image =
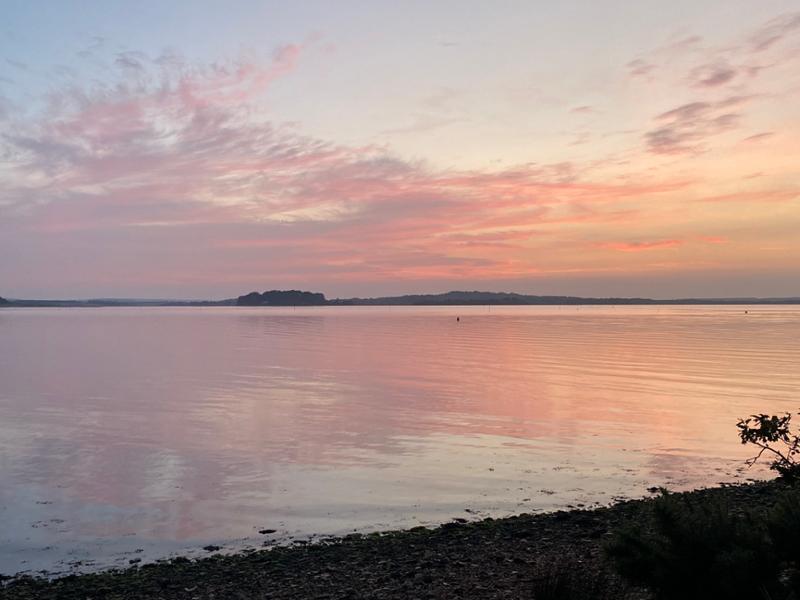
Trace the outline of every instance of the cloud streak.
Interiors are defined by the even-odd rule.
[[[715,63],[702,65],[693,69],[690,75],[690,78],[694,86],[710,88],[721,86],[730,83],[738,74],[738,70],[723,62],[717,62]]]
[[[695,153],[704,149],[706,143],[719,134],[738,128],[741,120],[741,113],[731,110],[731,107],[739,103],[739,99],[731,98],[715,103],[703,102],[694,102],[682,105],[658,115],[656,119],[658,126],[645,134],[646,145],[651,152],[659,154],[674,154]]]
[[[677,239],[668,239],[664,240],[627,242],[603,242],[595,244],[598,248],[606,248],[623,252],[639,252],[674,248],[683,245],[684,241]]]
[[[800,12],[794,12],[781,15],[773,19],[760,28],[751,36],[750,40],[751,48],[757,52],[761,52],[766,51],[793,33],[800,32]]]

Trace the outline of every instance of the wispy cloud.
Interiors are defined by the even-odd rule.
[[[691,70],[690,79],[693,85],[699,87],[717,87],[731,82],[738,74],[738,70],[723,61],[701,65]]]
[[[645,133],[645,138],[648,148],[651,152],[662,154],[694,153],[702,150],[706,142],[718,134],[737,128],[740,122],[741,114],[730,109],[740,103],[737,98],[729,98],[716,103],[704,102],[695,102],[682,105],[656,116],[657,127]]]
[[[30,68],[27,63],[15,59],[5,58],[5,62],[16,69],[22,71],[26,71]]]
[[[794,12],[781,15],[773,19],[761,27],[751,36],[750,41],[752,49],[758,52],[766,51],[789,35],[800,31],[800,12]]]
[[[791,94],[792,86],[798,84],[790,75],[790,70],[769,85],[764,83],[772,70],[789,69],[791,65],[800,66],[800,55],[787,49],[789,39],[800,38],[800,13],[788,13],[753,28],[725,44],[713,45],[697,36],[690,36],[660,47],[629,62],[627,66],[632,75],[649,77],[650,84],[672,84],[676,96],[685,98],[684,102],[673,109],[661,112],[653,118],[654,125],[644,135],[645,147],[652,153],[669,155],[694,154],[705,151],[720,134],[743,127],[748,111],[771,100],[771,94]],[[750,141],[759,140],[760,131],[744,137]],[[649,76],[658,70],[660,80]]]
[[[773,137],[776,134],[773,132],[762,132],[756,134],[750,135],[743,139],[744,142],[754,142],[766,140]]]
[[[623,242],[604,242],[596,243],[595,246],[601,248],[607,248],[623,252],[638,252],[674,248],[683,244],[684,240],[674,239],[669,239],[665,240],[645,241]]]
[[[629,74],[635,77],[644,77],[650,74],[656,68],[655,65],[641,58],[637,58],[627,63]]]
[[[641,178],[618,182],[585,180],[580,165],[567,162],[523,166],[497,171],[434,170],[423,162],[400,159],[380,147],[348,147],[302,135],[293,129],[259,117],[247,102],[294,67],[301,49],[287,45],[266,65],[240,63],[201,68],[173,61],[166,67],[142,55],[125,55],[119,82],[87,89],[68,87],[51,93],[45,112],[3,131],[3,152],[12,159],[5,166],[13,184],[0,191],[0,213],[20,231],[54,240],[79,235],[86,239],[113,235],[134,239],[157,239],[164,249],[199,242],[241,265],[249,265],[253,254],[267,252],[281,264],[271,269],[285,279],[294,270],[323,277],[389,279],[401,277],[517,277],[541,271],[544,267],[518,257],[537,236],[519,232],[541,227],[614,222],[632,213],[615,207],[620,202],[672,192],[685,183]]]
[[[145,67],[143,63],[146,59],[146,57],[143,53],[137,52],[132,52],[121,52],[117,54],[114,63],[117,67],[138,71],[143,71]]]

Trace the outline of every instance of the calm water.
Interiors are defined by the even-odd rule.
[[[382,308],[352,307],[304,309],[0,309],[0,573],[42,569],[60,571],[126,564],[133,558],[148,560],[214,543],[233,550],[301,537],[439,523],[454,517],[476,518],[608,502],[619,496],[643,496],[650,485],[687,488],[764,474],[740,469],[748,451],[737,443],[735,420],[754,411],[796,410],[800,404],[800,307],[644,307]]]

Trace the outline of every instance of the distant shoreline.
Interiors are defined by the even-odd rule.
[[[656,300],[644,302],[629,301],[611,302],[596,301],[574,302],[488,303],[479,302],[467,303],[449,303],[443,302],[413,303],[334,302],[317,305],[277,305],[242,306],[226,301],[144,302],[102,302],[74,300],[58,300],[48,301],[28,300],[10,301],[6,304],[0,305],[0,309],[27,308],[106,308],[187,307],[280,308],[306,308],[382,306],[429,307],[437,306],[450,307],[472,307],[476,306],[497,307],[522,306],[795,306],[800,305],[800,299],[764,300]]]
[[[259,294],[255,292],[234,298],[219,300],[125,299],[105,298],[76,300],[0,299],[0,308],[24,307],[29,308],[145,307],[218,307],[222,306],[271,307],[352,306],[649,306],[702,305],[800,305],[800,297],[788,297],[766,298],[759,297],[654,299],[648,298],[628,298],[618,297],[602,298],[571,296],[533,295],[500,292],[454,291],[438,294],[425,294],[367,298],[346,298],[326,299],[323,294],[294,290],[282,291],[274,290]]]

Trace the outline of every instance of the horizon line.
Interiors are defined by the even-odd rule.
[[[590,299],[603,300],[643,300],[661,302],[689,301],[693,300],[708,301],[712,300],[735,301],[751,300],[755,301],[800,300],[800,294],[783,296],[694,296],[664,297],[607,295],[595,296],[547,293],[526,293],[505,291],[483,290],[452,289],[442,292],[416,292],[382,295],[361,295],[328,297],[324,292],[312,292],[322,293],[327,301],[360,300],[370,300],[407,297],[412,296],[429,297],[442,296],[455,293],[504,295],[525,297]],[[0,295],[0,299],[4,299],[9,302],[141,302],[154,303],[163,302],[200,303],[207,302],[212,303],[231,301],[253,292],[262,293],[254,290],[241,295],[218,298],[172,298],[164,297],[160,298],[127,296],[122,297],[108,296],[73,297],[26,298]],[[273,289],[264,291],[311,291],[294,288],[290,289]]]

